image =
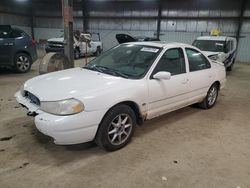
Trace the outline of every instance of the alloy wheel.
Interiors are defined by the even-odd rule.
[[[30,66],[30,63],[28,58],[24,56],[19,56],[17,59],[17,64],[16,62],[17,67],[20,71],[24,72],[28,70]]]
[[[217,96],[218,91],[216,86],[215,86],[211,88],[209,94],[208,93],[208,98],[207,98],[209,106],[211,106],[215,103]]]
[[[108,138],[111,144],[115,145],[119,145],[123,143],[128,139],[130,134],[131,134],[132,128],[132,121],[131,117],[127,114],[120,114],[114,118],[110,124],[108,130]]]

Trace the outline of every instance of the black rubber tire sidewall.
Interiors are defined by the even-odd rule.
[[[15,67],[14,67],[16,72],[19,73],[25,73],[29,71],[31,69],[32,61],[31,57],[27,54],[25,53],[18,53],[15,55],[14,62],[15,60],[14,64],[15,62]],[[24,56],[28,58],[29,62],[29,68],[28,69],[24,71],[20,70],[17,66],[17,61],[20,56]]]
[[[95,139],[96,144],[102,148],[108,151],[114,151],[120,149],[125,146],[129,143],[134,133],[136,124],[136,117],[134,112],[129,106],[121,104],[114,107],[107,112],[102,121],[97,132]],[[123,143],[119,145],[114,145],[109,142],[108,135],[108,128],[111,122],[117,115],[121,114],[123,113],[127,114],[131,117],[132,123],[132,129],[130,134],[127,140]]]
[[[200,107],[204,109],[209,109],[213,107],[216,103],[218,98],[219,89],[218,84],[213,84],[209,89],[205,98],[201,104],[200,102]],[[213,87],[216,87],[217,91],[216,99],[214,103],[211,105],[209,105],[208,100],[208,98],[209,94]]]

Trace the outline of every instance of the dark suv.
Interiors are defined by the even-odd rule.
[[[33,41],[29,35],[20,29],[15,27],[12,27],[8,25],[0,25],[0,67],[10,67],[16,69],[14,70],[20,73],[24,73],[29,71],[33,62],[37,59],[37,54],[35,42]]]

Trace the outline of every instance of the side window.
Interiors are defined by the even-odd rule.
[[[11,38],[11,32],[10,31],[0,30],[0,39]]]
[[[180,48],[173,48],[175,49],[170,49],[165,52],[159,61],[153,72],[153,74],[158,73],[156,72],[163,71],[170,72],[172,76],[173,75],[176,75],[184,73],[186,73],[185,61],[184,56],[183,50]]]
[[[22,32],[18,30],[12,30],[12,34],[13,38],[23,37],[22,36]]]
[[[188,58],[189,64],[189,66],[190,72],[197,71],[210,68],[211,66],[209,62],[204,55],[197,51],[198,50],[186,48],[186,53]]]

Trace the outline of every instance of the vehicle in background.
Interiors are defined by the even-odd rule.
[[[100,147],[110,151],[113,151],[124,147],[131,139],[135,130],[136,124],[141,124],[145,121],[164,114],[195,103],[198,103],[201,108],[207,109],[211,108],[215,105],[218,96],[219,90],[225,86],[226,78],[225,66],[219,62],[213,62],[198,49],[190,45],[177,43],[157,42],[133,42],[119,45],[105,52],[84,66],[42,75],[38,76],[27,81],[15,95],[17,102],[28,109],[28,115],[35,116],[35,124],[39,131],[53,138],[55,143],[63,145],[72,144],[76,144],[95,140]]]
[[[199,36],[193,43],[193,45],[203,51],[210,59],[221,62],[223,63],[228,71],[231,71],[235,62],[236,55],[237,43],[236,39],[232,37],[222,36]]]
[[[81,33],[77,31],[75,31],[74,34],[74,58],[77,59],[81,57],[81,56],[90,55],[95,54],[93,55],[99,56],[103,49],[102,44],[101,40],[100,42],[100,37],[98,37],[99,39],[99,41],[94,41],[92,38],[87,48],[87,54],[86,51],[86,43],[79,40],[81,34],[85,35],[89,35],[90,34]],[[64,40],[63,35],[62,37],[56,38],[52,38],[47,40],[47,45],[46,43],[45,49],[46,53],[53,52],[60,53],[64,53]],[[99,36],[99,33],[96,34]],[[92,33],[95,34],[97,33]]]
[[[33,62],[38,59],[37,58],[37,54],[35,41],[25,32],[17,27],[13,27],[9,25],[0,25],[0,67],[9,67],[20,73],[24,73],[29,71]]]
[[[133,37],[129,35],[125,34],[116,34],[116,38],[119,44],[130,42],[134,42],[138,41],[142,42],[143,41],[161,41],[157,38],[143,36],[139,36]]]

